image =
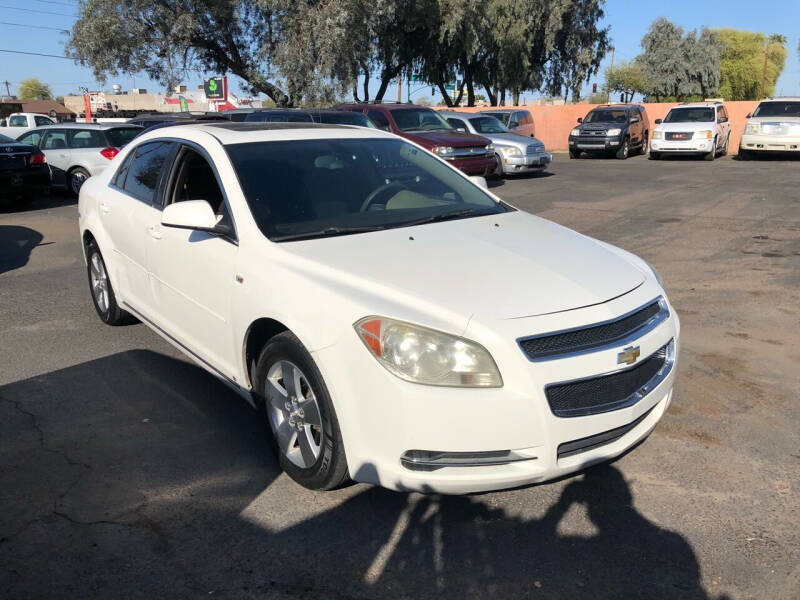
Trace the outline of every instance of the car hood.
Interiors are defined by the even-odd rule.
[[[656,126],[655,130],[667,132],[683,132],[706,131],[715,129],[715,123],[713,122],[688,122],[666,123],[661,123]]]
[[[500,133],[496,134],[479,134],[491,140],[495,145],[510,146],[514,146],[519,148],[524,151],[528,145],[544,145],[541,141],[535,138],[512,133]]]
[[[790,123],[796,125],[800,124],[800,117],[780,116],[774,117],[752,117],[748,119],[748,122],[765,123],[775,123],[779,122],[784,123]]]
[[[522,211],[515,212],[358,234],[280,244],[283,249],[295,256],[293,268],[308,271],[308,276],[325,277],[348,289],[348,296],[376,294],[417,307],[436,307],[456,312],[467,318],[475,314],[497,320],[554,313],[602,303],[631,291],[643,283],[644,273],[623,258],[592,239]]]
[[[471,134],[445,130],[439,131],[415,132],[403,132],[402,136],[425,147],[440,146],[463,147],[480,146],[484,146],[490,143],[485,137]]]

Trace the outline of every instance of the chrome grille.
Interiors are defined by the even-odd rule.
[[[692,140],[693,136],[693,132],[665,132],[665,140]]]
[[[660,297],[646,305],[613,320],[584,327],[523,338],[518,340],[519,345],[528,358],[533,361],[551,360],[589,351],[596,351],[608,346],[620,344],[632,336],[639,337],[666,319],[669,314],[666,302]]]
[[[527,156],[538,154],[544,150],[544,144],[529,144],[526,148],[526,154]]]

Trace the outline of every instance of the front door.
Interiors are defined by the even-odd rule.
[[[147,253],[154,309],[157,311],[157,321],[164,331],[224,376],[235,380],[241,348],[235,346],[231,323],[231,295],[235,281],[235,266],[239,249],[233,238],[233,227],[229,211],[217,176],[206,154],[187,146],[181,148],[171,169],[164,194],[165,204],[190,200],[207,200],[221,220],[230,226],[231,238],[207,232],[163,226],[158,218],[148,226]]]

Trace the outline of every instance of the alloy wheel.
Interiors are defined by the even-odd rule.
[[[83,184],[87,180],[87,176],[81,171],[77,171],[72,174],[70,178],[71,188],[74,194],[78,195]]]
[[[101,312],[106,313],[109,307],[109,287],[107,274],[102,260],[97,252],[92,254],[90,261],[90,274],[92,291],[95,300]]]
[[[266,381],[267,416],[281,453],[291,462],[301,468],[309,468],[313,466],[320,455],[322,444],[322,419],[316,395],[303,371],[290,361],[281,360],[272,364],[268,371]]]

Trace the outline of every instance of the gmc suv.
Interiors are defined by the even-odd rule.
[[[366,115],[377,128],[393,133],[416,143],[451,163],[457,168],[469,175],[487,176],[494,172],[496,165],[493,146],[490,140],[480,136],[455,131],[451,125],[434,110],[420,106],[396,104],[342,104],[336,109],[360,112]]]

